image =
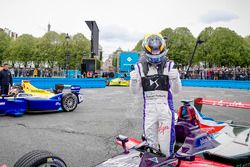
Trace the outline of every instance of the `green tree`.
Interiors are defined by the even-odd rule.
[[[177,65],[187,65],[190,58],[190,56],[192,52],[192,50],[195,44],[195,39],[194,37],[188,28],[184,27],[180,27],[173,30],[170,28],[166,28],[159,33],[164,37],[165,36],[167,37],[166,44],[167,48],[169,49],[168,54],[167,56],[171,59],[173,59]],[[141,51],[142,49],[141,45],[143,40],[138,41],[138,42],[133,50],[136,51]]]
[[[247,35],[244,39],[248,46],[250,46],[250,34],[248,37]]]
[[[49,32],[47,32],[47,33],[43,35],[43,37],[38,40],[36,54],[37,52],[36,58],[35,56],[33,60],[38,63],[42,61],[42,62],[47,63],[52,68],[55,66],[58,60],[59,54],[61,54],[60,49],[61,48],[63,44],[63,40],[61,36],[57,33],[53,31]]]
[[[117,71],[118,70],[117,67],[119,62],[118,61],[118,57],[120,53],[120,52],[124,51],[119,47],[116,51],[114,51],[112,55],[113,55],[112,61],[112,65],[115,69]]]
[[[15,40],[11,40],[9,44],[7,49],[5,51],[5,55],[3,59],[4,60],[10,61],[12,64],[13,66],[17,61],[17,43],[19,43]]]
[[[236,66],[244,64],[245,57],[249,57],[249,53],[247,53],[247,49],[248,49],[246,41],[240,36],[235,32],[227,28],[220,27],[216,28],[211,36],[211,38],[208,42],[208,46],[209,44],[211,48],[211,53],[210,60],[208,60],[217,66]]]
[[[166,41],[166,47],[169,49],[171,49],[172,44],[174,40],[174,30],[170,28],[165,28],[165,29],[160,32],[160,33],[162,36],[167,38]]]
[[[83,56],[87,56],[90,55],[90,42],[83,34],[79,33],[74,35],[71,41],[70,48],[70,56],[71,54],[70,63],[70,68],[75,69],[80,69],[80,65],[82,61]]]
[[[8,49],[6,55],[8,56],[4,59],[11,61],[12,61],[13,65],[16,62],[21,62],[25,65],[23,66],[27,66],[27,63],[32,61],[32,59],[35,55],[36,45],[36,37],[35,39],[32,35],[26,34],[22,34],[24,35],[19,36],[16,40],[11,42]]]
[[[204,41],[204,43],[198,47],[196,56],[194,57],[194,61],[195,63],[204,62],[205,66],[206,68],[208,64],[210,67],[212,64],[212,54],[213,56],[212,49],[212,43],[210,41],[212,36],[214,32],[214,29],[211,27],[206,27],[199,35],[200,40]]]
[[[167,40],[167,46],[169,46],[169,50],[168,54],[169,58],[174,60],[177,65],[185,66],[188,65],[189,59],[195,44],[195,39],[194,37],[188,28],[184,27],[178,27],[180,28],[176,28],[172,33],[169,33],[169,36]]]
[[[241,66],[249,67],[250,65],[250,34],[248,37],[247,35],[244,39],[244,46],[245,50],[244,48],[244,53],[242,53],[241,60]]]
[[[117,56],[114,56],[112,60],[112,64],[116,69],[117,65]]]
[[[138,42],[133,50],[134,51],[142,51],[142,41],[144,40],[139,40],[139,42]]]
[[[5,55],[5,53],[7,49],[8,48],[11,41],[11,38],[4,32],[0,31],[0,64],[2,64],[2,60],[8,59],[7,58]]]

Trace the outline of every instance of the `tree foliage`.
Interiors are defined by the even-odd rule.
[[[204,62],[205,66],[205,67],[210,66],[211,66],[213,62],[211,61],[213,56],[212,49],[212,43],[210,41],[212,36],[214,32],[214,29],[211,27],[207,27],[200,33],[198,38],[203,41],[205,42],[203,44],[198,47],[196,56],[195,57],[194,61],[195,63]]]
[[[206,66],[213,66],[211,65],[220,66],[250,66],[250,35],[244,38],[239,35],[235,32],[227,28],[219,27],[215,29],[211,27],[207,27],[199,34],[198,38],[205,42],[199,45],[194,59],[194,64],[205,63]],[[167,37],[166,44],[167,48],[169,49],[168,53],[168,57],[174,60],[177,65],[187,66],[194,48],[197,39],[191,33],[188,28],[184,27],[179,27],[175,29],[167,28],[160,32],[162,35]],[[140,51],[142,50],[141,46],[142,40],[140,40],[136,45],[134,49],[136,51]]]
[[[83,34],[79,33],[77,34],[75,34],[72,39],[70,45],[70,52],[72,56],[71,55],[70,67],[74,68],[76,69],[80,67],[81,61],[78,61],[85,55],[90,55],[90,43],[89,41]]]
[[[4,60],[8,60],[12,62],[13,64],[16,62],[21,62],[26,66],[29,61],[33,61],[32,60],[35,56],[36,42],[36,38],[35,38],[31,35],[27,34],[23,34],[15,40],[12,40],[9,46],[6,50],[6,55],[4,59]]]
[[[142,49],[142,41],[144,40],[139,40],[134,49],[132,50],[135,51],[141,51]]]
[[[170,59],[173,59],[177,65],[187,65],[189,61],[192,50],[195,44],[195,39],[190,30],[184,27],[181,27],[177,28],[169,34],[166,44],[169,49],[168,55]]]
[[[66,33],[59,34],[56,32],[53,31],[45,33],[41,38],[36,38],[28,34],[24,34],[20,36],[15,40],[11,39],[8,35],[3,32],[0,32],[0,55],[1,61],[10,61],[13,65],[17,62],[22,63],[25,67],[29,62],[33,62],[36,67],[45,65],[46,64],[52,68],[55,66],[61,67],[65,67],[67,57],[68,53],[70,54],[69,65],[69,69],[79,69],[81,63],[82,57],[90,55],[90,42],[83,34],[79,33],[74,35],[67,41],[65,37],[66,37]]]
[[[2,64],[2,60],[5,59],[6,56],[4,55],[7,53],[5,53],[7,49],[8,48],[11,41],[10,37],[5,33],[1,31],[0,32],[0,64]]]

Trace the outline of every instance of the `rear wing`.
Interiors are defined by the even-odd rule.
[[[208,99],[200,98],[196,98],[194,101],[194,105],[197,110],[201,112],[202,106],[203,104],[206,105],[219,106],[224,107],[237,108],[246,109],[250,109],[250,102],[241,102],[226,100],[220,100]]]

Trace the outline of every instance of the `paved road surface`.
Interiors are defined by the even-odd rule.
[[[24,154],[32,150],[39,149],[48,150],[55,153],[64,159],[70,167],[87,167],[92,166],[118,153],[121,150],[113,143],[115,135],[122,134],[139,138],[141,134],[141,105],[139,105],[141,101],[131,95],[128,88],[109,87],[104,89],[86,89],[82,90],[86,98],[84,102],[78,106],[77,110],[71,113],[60,113],[28,115],[18,118],[4,116],[0,116],[0,164],[5,163],[11,166]],[[204,97],[218,99],[224,99],[242,101],[250,101],[250,91],[245,90],[227,89],[199,88],[185,87],[181,95],[175,96],[175,107],[177,110],[180,99],[185,98]],[[250,111],[241,109],[233,109],[218,107],[204,107],[204,113],[219,120],[234,120],[238,123],[249,125],[250,115]]]

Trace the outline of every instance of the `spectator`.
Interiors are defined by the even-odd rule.
[[[41,69],[39,67],[38,72],[38,77],[41,77]]]
[[[224,74],[223,76],[223,72],[224,71],[220,70],[218,76],[219,81],[220,80],[225,78],[223,78]]]
[[[88,73],[87,71],[87,78],[93,78],[93,72],[89,71]]]
[[[0,78],[1,88],[1,92],[2,94],[6,94],[7,95],[9,91],[9,86],[12,86],[13,84],[11,72],[8,70],[9,66],[6,62],[3,66],[3,70],[1,71],[0,72]]]
[[[203,72],[204,79],[207,80],[208,79],[207,75],[208,73],[206,67]]]
[[[83,74],[83,78],[86,78],[87,75],[85,71]]]
[[[33,77],[37,77],[38,75],[38,71],[36,67],[33,72]]]
[[[26,73],[27,73],[25,66],[22,70],[22,72],[21,76],[26,77]]]
[[[215,74],[213,69],[211,69],[211,75],[210,77],[213,81],[215,75],[213,74]]]
[[[49,71],[46,67],[45,72],[45,77],[49,77]]]
[[[13,68],[12,67],[9,71],[11,72],[12,77],[16,76],[15,75],[15,72]]]
[[[89,73],[89,78],[93,78],[93,72],[91,70]]]
[[[215,69],[214,74],[214,80],[218,80],[219,78],[219,70],[217,69]]]
[[[211,77],[211,72],[210,67],[207,71],[207,77],[210,81]]]
[[[223,67],[207,68],[196,68],[198,67],[190,68],[190,69],[186,76],[185,75],[186,71],[182,70],[184,69],[179,69],[180,73],[180,78],[183,79],[203,79],[222,80],[250,80],[250,68],[242,68],[238,67],[234,68],[230,68],[222,66]]]

